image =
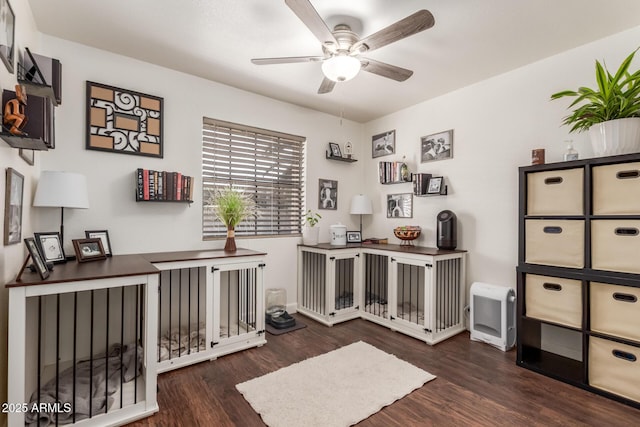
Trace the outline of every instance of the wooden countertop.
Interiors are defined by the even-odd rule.
[[[140,254],[141,257],[152,263],[172,262],[211,259],[243,257],[256,256],[263,256],[268,255],[264,252],[262,252],[239,248],[234,252],[227,252],[223,250],[197,250],[187,251],[165,252],[150,253]]]
[[[332,245],[328,243],[322,243],[315,245],[307,245],[301,244],[301,246],[326,250],[352,249],[372,249],[406,253],[420,255],[436,256],[468,252],[465,250],[447,250],[435,248],[418,246],[413,246],[393,244],[367,244],[353,243],[345,245]]]
[[[74,260],[63,264],[56,264],[46,280],[42,280],[38,273],[33,273],[27,268],[23,273],[20,281],[15,280],[6,284],[6,288],[79,281],[118,277],[123,277],[150,274],[158,274],[159,270],[155,267],[146,259],[139,255],[117,255],[103,260],[99,260],[80,263]]]

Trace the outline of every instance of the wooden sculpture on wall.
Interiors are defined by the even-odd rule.
[[[24,86],[20,85],[16,85],[15,88],[16,98],[11,99],[5,104],[3,122],[4,126],[11,134],[21,136],[27,136],[22,130],[26,124],[28,119],[25,113],[25,107],[27,104],[27,95]]]

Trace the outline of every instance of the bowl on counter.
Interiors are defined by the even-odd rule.
[[[401,245],[405,245],[409,246],[414,245],[412,241],[416,239],[420,236],[421,232],[421,228],[418,226],[399,226],[394,229],[394,236],[401,240]]]

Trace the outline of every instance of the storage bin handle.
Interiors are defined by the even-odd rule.
[[[617,172],[616,177],[618,179],[632,179],[640,177],[640,171],[638,170],[629,170],[627,171],[621,171]]]
[[[547,185],[561,184],[563,182],[563,178],[561,177],[547,177],[549,178],[545,178],[544,183]]]
[[[617,227],[614,232],[618,236],[637,236],[640,232],[638,228],[632,227]]]
[[[560,291],[562,290],[562,286],[560,284],[552,283],[545,282],[543,285],[543,288],[547,290],[556,291]]]
[[[615,292],[613,295],[613,299],[617,301],[624,302],[628,302],[633,303],[637,302],[637,298],[635,295]]]
[[[635,362],[637,361],[637,357],[634,354],[620,350],[618,350],[614,349],[613,351],[612,349],[612,354],[616,357],[622,359],[626,361]]]
[[[563,230],[562,231],[562,227],[556,226],[546,226],[543,228],[543,232],[549,234],[561,234]]]

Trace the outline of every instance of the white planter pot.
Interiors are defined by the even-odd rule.
[[[600,123],[593,125],[589,128],[589,134],[591,141],[593,150],[596,157],[640,152],[640,118],[625,118]]]
[[[319,227],[307,227],[305,226],[303,230],[303,244],[308,245],[316,245],[318,244],[319,234]]]

